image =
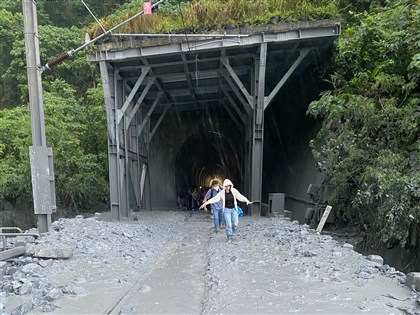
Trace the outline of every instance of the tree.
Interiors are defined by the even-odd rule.
[[[372,13],[362,13],[357,16],[359,22],[346,30],[338,42],[336,58],[336,71],[330,79],[334,89],[323,94],[321,98],[310,105],[308,112],[311,116],[323,118],[323,126],[312,145],[321,169],[326,175],[325,185],[336,187],[325,197],[337,209],[342,222],[350,222],[357,225],[375,239],[392,246],[398,243],[402,246],[419,246],[418,234],[410,235],[409,231],[420,226],[420,122],[419,58],[420,39],[418,30],[420,26],[420,7],[416,0],[401,0],[384,8],[378,8]]]

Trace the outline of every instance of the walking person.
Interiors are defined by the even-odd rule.
[[[219,200],[218,202],[211,204],[211,212],[213,215],[214,222],[215,232],[219,232],[220,228],[222,227],[223,217],[223,204],[222,200]],[[223,189],[219,184],[218,180],[213,180],[210,188],[205,195],[203,202],[204,203],[211,199],[215,196]],[[206,206],[204,206],[204,210],[207,212],[208,210]]]
[[[223,203],[222,211],[224,215],[226,225],[226,229],[227,241],[230,242],[234,233],[236,232],[238,226],[239,220],[239,216],[237,206],[237,200],[244,202],[248,205],[252,203],[237,190],[238,189],[233,188],[233,184],[229,179],[225,179],[223,183],[224,189],[220,191],[217,195],[209,200],[203,204],[200,208],[204,208],[206,205],[211,204],[217,203],[221,200]]]
[[[192,210],[197,210],[199,207],[199,193],[197,189],[198,188],[194,188],[194,190],[192,194]]]

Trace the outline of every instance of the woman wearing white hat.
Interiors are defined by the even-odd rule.
[[[237,200],[244,202],[248,205],[252,203],[237,190],[238,189],[233,188],[233,183],[229,179],[225,179],[223,183],[224,189],[219,192],[216,196],[210,199],[201,206],[203,209],[206,205],[215,203],[221,200],[223,201],[223,211],[226,224],[226,228],[227,242],[231,241],[232,235],[236,232],[238,224],[239,218]]]

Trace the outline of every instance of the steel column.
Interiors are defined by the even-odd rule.
[[[105,108],[107,116],[108,130],[108,153],[110,198],[111,216],[113,220],[120,220],[120,192],[119,185],[120,181],[119,162],[120,157],[119,152],[119,148],[117,145],[117,130],[115,125],[116,121],[115,117],[114,70],[105,62],[100,62],[99,64],[104,94]]]
[[[266,67],[267,43],[261,43],[259,51],[258,58],[256,61],[256,70],[258,71],[256,77],[258,81],[255,81],[255,87],[256,105],[254,110],[253,129],[252,158],[252,170],[251,174],[252,178],[251,197],[254,202],[252,205],[251,215],[261,214],[262,184],[263,158],[263,146],[264,124],[264,112],[265,90],[265,77]]]

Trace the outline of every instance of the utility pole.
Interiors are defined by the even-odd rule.
[[[29,98],[31,117],[32,139],[32,145],[29,149],[30,157],[32,181],[34,210],[38,217],[38,228],[40,233],[48,232],[51,222],[51,213],[56,209],[55,200],[55,188],[52,155],[52,149],[47,147],[45,129],[42,87],[41,67],[39,47],[37,12],[37,5],[35,0],[22,0],[23,15],[24,21],[24,36],[26,53]]]

